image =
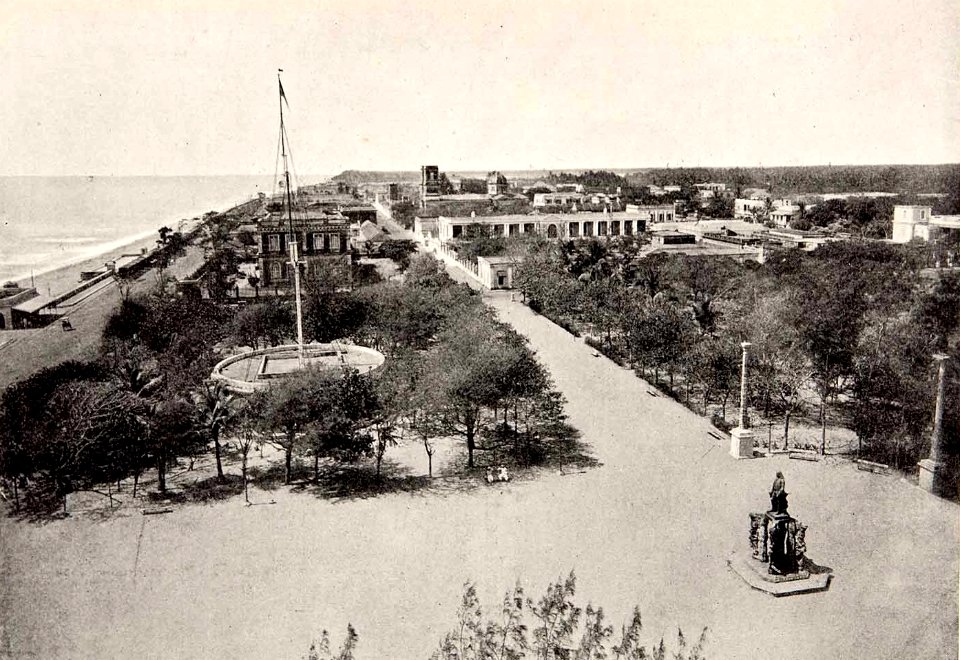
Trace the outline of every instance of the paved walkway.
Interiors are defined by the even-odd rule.
[[[360,659],[427,658],[441,635],[454,626],[463,580],[474,579],[487,612],[496,613],[503,593],[520,578],[530,594],[539,594],[548,581],[576,569],[579,601],[600,603],[616,628],[638,603],[643,613],[645,642],[673,638],[678,625],[690,636],[709,625],[709,659],[956,658],[958,559],[957,506],[928,495],[898,478],[866,474],[843,462],[816,464],[779,458],[734,461],[706,422],[666,397],[650,395],[651,387],[505,295],[487,295],[501,317],[526,335],[568,399],[568,413],[604,465],[582,474],[548,474],[538,481],[429,496],[398,494],[336,504],[285,490],[252,493],[255,502],[275,499],[277,504],[245,508],[241,497],[210,506],[187,506],[165,516],[118,515],[102,522],[80,517],[41,526],[19,525],[0,519],[0,622],[0,656],[51,658],[297,658],[305,653],[311,638],[327,627],[338,642],[349,620],[360,632]],[[807,539],[811,559],[836,571],[834,584],[824,593],[778,600],[750,589],[725,566],[728,552],[747,543],[747,512],[765,509],[767,491],[778,468],[785,473],[791,513],[810,526]]]

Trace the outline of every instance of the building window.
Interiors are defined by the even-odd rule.
[[[315,252],[319,252],[323,250],[324,244],[323,233],[314,233],[312,236],[313,243],[312,244],[312,248]]]
[[[633,220],[625,220],[624,223],[624,235],[632,235],[633,231]]]
[[[456,239],[461,237],[463,233],[463,225],[452,225],[452,238]]]
[[[268,252],[280,252],[280,236],[277,234],[269,234],[268,237]]]
[[[331,234],[329,237],[330,252],[334,252],[339,253],[341,249],[340,246],[340,234]]]
[[[272,262],[270,266],[270,273],[272,281],[279,281],[283,279],[283,267],[282,263],[278,262]]]

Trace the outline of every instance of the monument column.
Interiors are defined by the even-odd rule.
[[[749,348],[752,344],[748,342],[741,343],[742,353],[740,400],[738,427],[731,431],[730,455],[738,459],[747,458],[753,458],[753,451],[754,433],[750,428],[748,405],[748,370]]]
[[[944,473],[943,475],[944,464],[941,457],[943,450],[943,424],[945,401],[946,369],[949,356],[942,354],[937,354],[933,357],[938,363],[938,374],[937,393],[933,431],[929,458],[919,461],[919,484],[923,489],[935,494],[942,494]]]

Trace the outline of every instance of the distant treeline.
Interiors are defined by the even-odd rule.
[[[691,185],[698,182],[722,182],[735,189],[752,187],[769,189],[772,194],[797,192],[810,193],[851,192],[954,193],[960,188],[960,164],[939,165],[861,165],[776,167],[694,168],[657,168],[637,170],[626,175],[625,179],[634,185]]]
[[[675,185],[689,187],[696,183],[709,182],[725,182],[734,193],[739,194],[746,188],[765,188],[772,196],[793,193],[870,192],[892,192],[905,194],[938,193],[947,195],[947,203],[941,203],[944,212],[960,213],[960,164],[935,165],[864,165],[708,168],[647,168],[628,171],[621,175],[612,171],[599,170],[547,173],[538,170],[529,172],[529,178],[543,178],[554,183],[582,183],[588,187],[607,188],[636,188],[648,185]],[[396,182],[416,183],[419,179],[419,172],[383,172],[346,170],[332,179],[353,184]]]
[[[402,183],[418,183],[420,180],[420,172],[416,171],[368,171],[346,170],[330,179],[335,182],[343,182],[352,185],[359,185],[365,183],[389,183],[393,182]]]

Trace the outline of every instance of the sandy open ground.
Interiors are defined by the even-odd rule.
[[[463,580],[474,579],[490,613],[518,578],[531,593],[539,593],[549,581],[576,569],[579,600],[601,603],[617,627],[636,602],[642,609],[647,644],[664,635],[671,641],[678,625],[690,636],[709,626],[708,658],[949,658],[957,655],[958,506],[931,496],[897,477],[867,474],[842,461],[814,463],[776,458],[734,461],[705,421],[666,397],[651,395],[646,384],[508,297],[490,298],[502,317],[525,333],[569,400],[568,412],[604,466],[581,474],[550,474],[536,481],[443,494],[399,494],[335,503],[303,493],[253,491],[256,501],[277,500],[275,505],[245,507],[241,497],[212,505],[184,506],[164,516],[143,516],[129,509],[101,520],[83,515],[39,526],[3,520],[0,658],[299,658],[322,628],[331,629],[337,642],[349,620],[359,629],[361,658],[426,658],[454,622]],[[779,599],[752,590],[725,565],[731,549],[746,545],[749,512],[767,508],[766,492],[777,469],[785,473],[791,513],[808,525],[808,556],[836,573],[826,593]]]

